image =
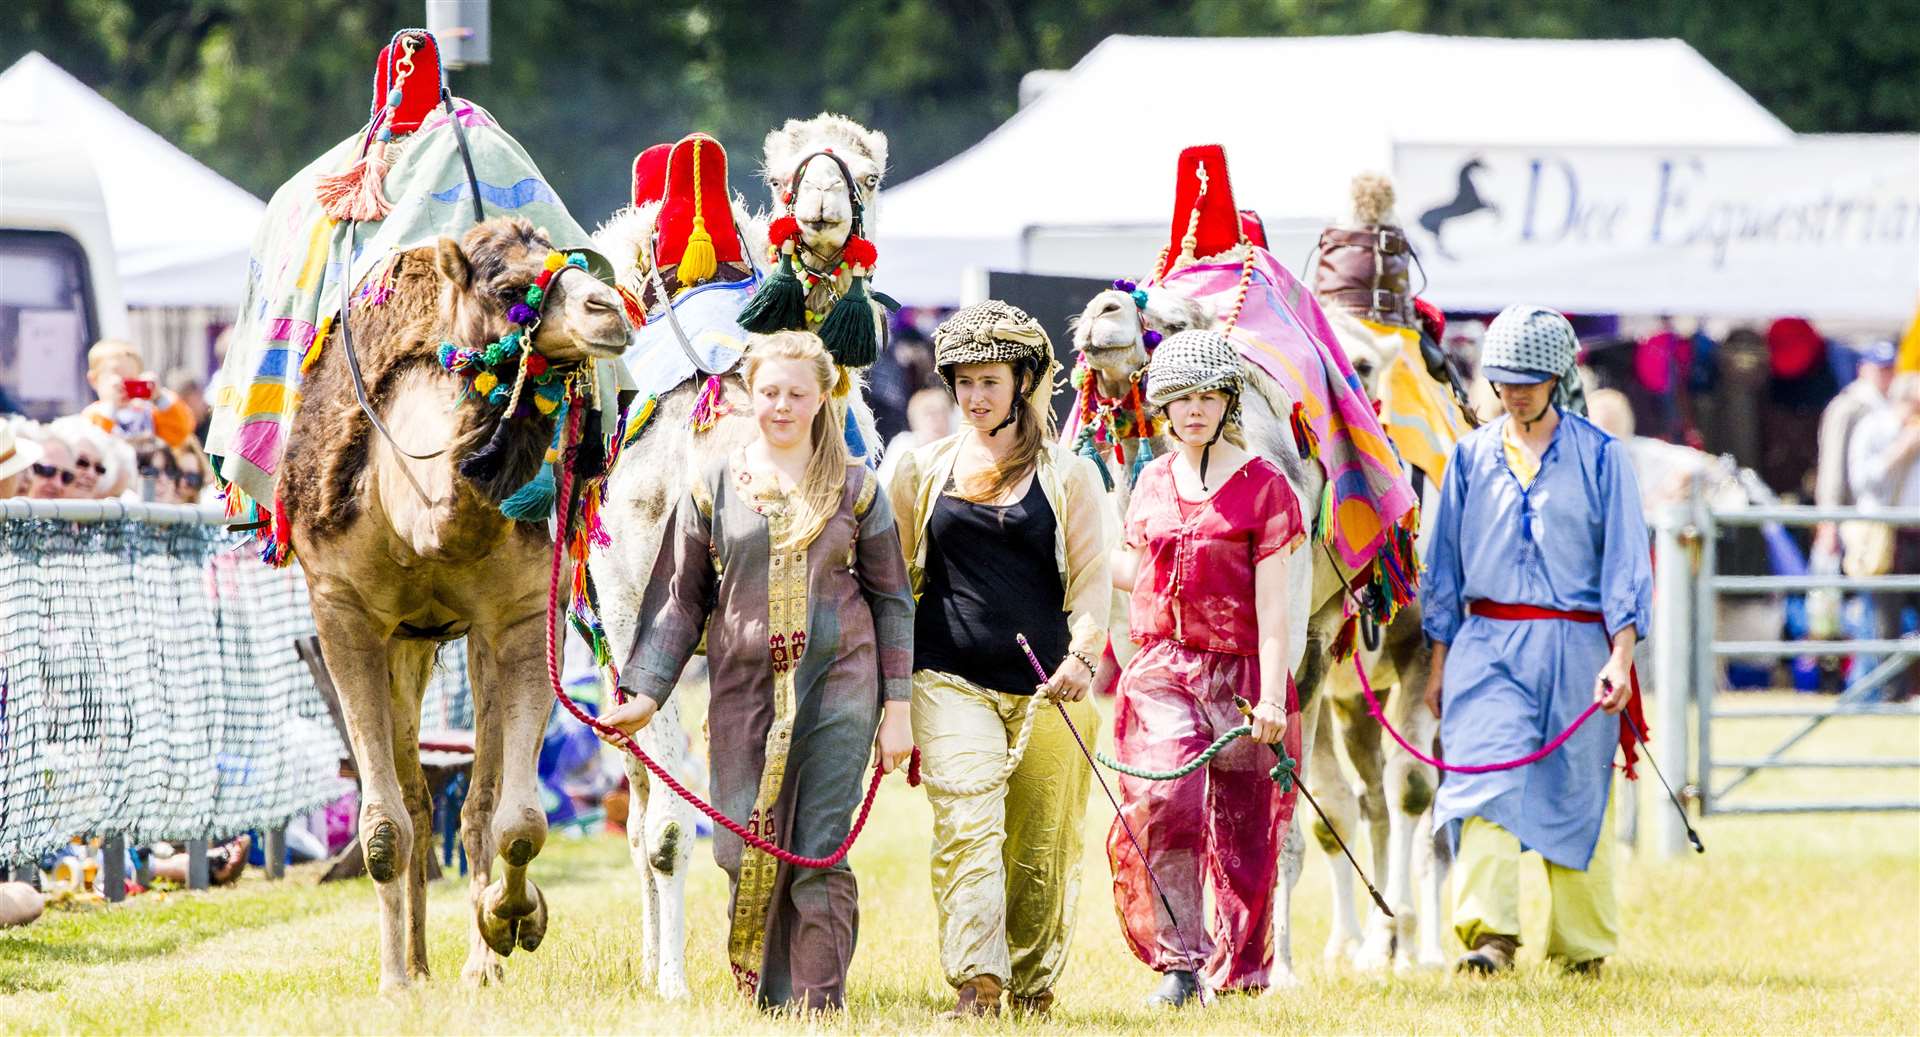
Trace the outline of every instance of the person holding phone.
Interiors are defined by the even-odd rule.
[[[193,434],[196,419],[190,407],[177,394],[158,386],[155,374],[146,368],[142,355],[133,344],[118,339],[103,339],[89,349],[87,380],[97,399],[82,412],[92,423],[107,432],[133,438],[154,434],[174,448],[185,444]]]

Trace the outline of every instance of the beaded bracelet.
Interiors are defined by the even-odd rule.
[[[1069,654],[1083,665],[1087,670],[1090,678],[1096,674],[1096,666],[1085,652],[1075,649],[1070,649]]]

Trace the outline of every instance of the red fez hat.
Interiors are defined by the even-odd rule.
[[[674,145],[666,143],[660,143],[646,149],[635,158],[632,169],[632,204],[636,207],[662,200],[666,190],[668,159]]]
[[[660,267],[677,266],[676,279],[689,286],[711,279],[719,262],[742,263],[744,250],[733,219],[724,148],[713,137],[695,132],[674,145],[668,158],[664,197],[656,224],[658,231],[656,262]]]
[[[375,83],[375,107],[394,109],[386,125],[392,136],[397,137],[416,131],[441,98],[441,65],[436,41],[430,32],[403,32],[397,34],[381,51],[377,63]],[[400,90],[399,104],[394,106],[391,92],[397,82]],[[406,44],[411,39],[415,45],[410,56]]]
[[[1154,277],[1164,277],[1178,257],[1200,258],[1219,254],[1232,248],[1242,240],[1241,216],[1235,206],[1223,147],[1219,145],[1200,145],[1184,149],[1179,155],[1176,173],[1176,195],[1166,255]]]

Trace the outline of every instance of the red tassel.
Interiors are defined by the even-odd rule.
[[[1336,661],[1346,661],[1354,655],[1356,645],[1359,620],[1357,616],[1350,616],[1345,619],[1334,640],[1332,647],[1332,653]]]
[[[375,142],[367,153],[344,172],[320,177],[316,182],[316,198],[323,209],[332,219],[365,222],[382,220],[390,213],[392,205],[383,194],[383,181],[388,169],[385,142]]]
[[[644,326],[647,322],[645,314],[638,301],[631,291],[621,286],[616,286],[616,290],[622,300],[625,311],[631,325],[637,329]]]
[[[850,236],[844,245],[842,254],[844,261],[852,267],[872,269],[877,260],[877,250],[871,242],[859,236]]]
[[[776,219],[768,226],[768,243],[777,249],[799,235],[799,230],[797,219],[791,215],[785,215]]]
[[[1290,416],[1290,423],[1298,452],[1303,459],[1311,459],[1317,455],[1317,440],[1310,424],[1305,417],[1303,403],[1295,401]]]
[[[922,781],[921,766],[921,750],[916,745],[912,752],[907,773],[907,780],[910,787],[919,787]]]

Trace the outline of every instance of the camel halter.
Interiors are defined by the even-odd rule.
[[[807,155],[797,162],[784,199],[788,215],[793,214],[793,203],[806,170],[814,159],[825,157],[838,167],[847,190],[851,216],[848,241],[864,235],[864,202],[861,191],[846,162],[830,150],[820,150]],[[796,259],[812,273],[832,272],[845,251],[845,243],[831,255],[822,255],[807,245],[802,234],[793,238]],[[821,265],[817,267],[807,262],[803,255],[820,261]]]

